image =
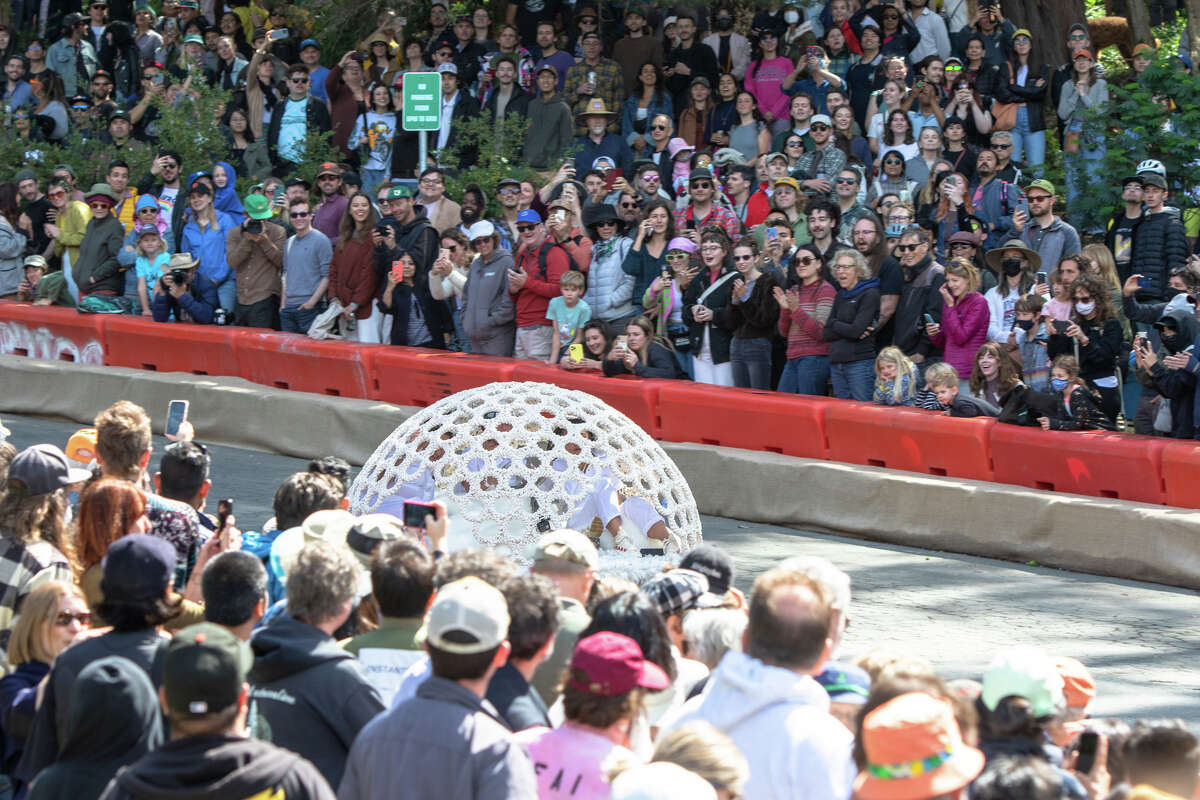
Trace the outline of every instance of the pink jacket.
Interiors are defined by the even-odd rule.
[[[979,348],[986,342],[990,316],[987,302],[979,292],[969,292],[953,308],[943,305],[940,332],[930,339],[936,347],[944,348],[944,361],[954,367],[960,379],[970,379],[975,356]]]

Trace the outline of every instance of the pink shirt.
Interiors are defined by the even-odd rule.
[[[633,764],[641,763],[633,752],[602,735],[569,722],[556,729],[537,728],[516,734],[518,741],[524,744],[532,759],[537,779],[539,800],[563,799],[568,800],[608,800],[612,789],[605,777],[610,767],[623,761]]]
[[[745,88],[756,98],[760,113],[772,113],[775,119],[788,119],[789,113],[790,97],[781,90],[781,83],[794,70],[794,64],[789,58],[778,57],[769,61],[761,62],[756,61],[751,63],[745,81]]]

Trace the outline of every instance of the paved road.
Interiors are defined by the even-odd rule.
[[[755,577],[787,556],[803,553],[822,555],[845,569],[853,579],[852,622],[843,651],[852,656],[876,647],[894,648],[929,659],[944,677],[978,676],[997,647],[1018,643],[1036,645],[1052,653],[1075,656],[1089,666],[1099,682],[1099,695],[1092,712],[1102,716],[1180,716],[1200,731],[1200,598],[1191,591],[983,559],[859,541],[713,517],[703,517],[705,538],[730,550],[739,568],[738,586],[748,591]],[[285,476],[306,466],[304,461],[244,449],[214,446],[214,497],[236,497],[239,522],[249,529],[269,517],[274,490]],[[3,418],[17,447],[48,440],[62,446],[78,425],[10,416]],[[156,438],[155,447],[159,453],[166,442]]]

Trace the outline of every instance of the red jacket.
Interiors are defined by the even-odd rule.
[[[329,297],[338,299],[347,307],[352,301],[358,304],[355,314],[356,319],[365,319],[371,315],[373,302],[379,286],[379,277],[373,265],[373,240],[368,236],[362,242],[350,237],[341,249],[335,244],[329,270]]]
[[[523,268],[528,277],[522,289],[513,295],[516,312],[516,324],[518,328],[533,325],[547,325],[546,313],[550,299],[560,295],[560,278],[570,267],[567,255],[561,247],[549,247],[546,258],[546,276],[539,276],[539,260],[538,249],[530,250],[523,246],[518,252],[516,260],[517,271]]]

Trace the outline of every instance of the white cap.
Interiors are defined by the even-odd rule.
[[[612,781],[611,800],[716,800],[717,796],[713,787],[703,778],[672,762],[654,762],[625,770]]]
[[[510,620],[506,600],[500,591],[477,577],[469,576],[443,586],[436,594],[418,634],[431,646],[447,652],[462,654],[475,654],[494,649],[506,639]],[[456,641],[446,636],[455,632],[467,634],[475,640],[470,642]]]
[[[442,64],[437,67],[436,72],[441,73],[451,73],[457,75],[458,71],[456,64],[452,62],[448,62]]]
[[[481,238],[489,238],[495,234],[495,227],[490,221],[482,220],[471,225],[467,232],[467,239],[472,242]]]

